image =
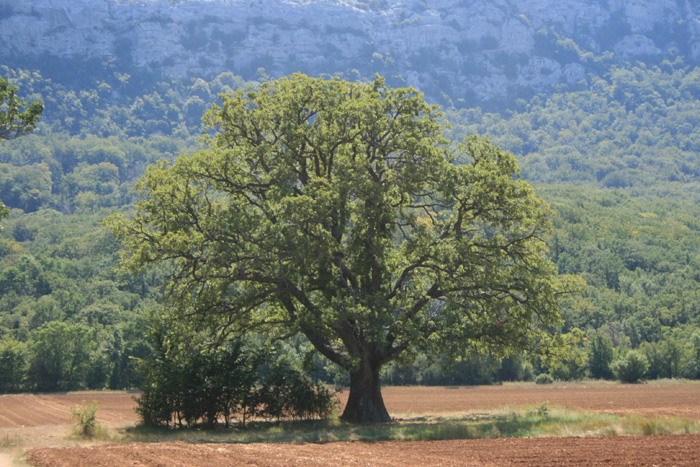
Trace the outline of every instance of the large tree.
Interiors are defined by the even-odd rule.
[[[497,352],[533,347],[550,337],[551,327],[560,322],[556,297],[572,289],[572,280],[560,277],[545,256],[546,246],[541,237],[548,227],[549,209],[519,177],[515,158],[474,136],[454,148],[443,138],[439,110],[411,88],[388,89],[380,77],[368,85],[296,75],[226,96],[206,114],[206,150],[152,166],[139,184],[143,197],[133,218],[114,217],[110,222],[125,245],[124,262],[136,271],[155,262],[169,265],[168,306],[177,319],[220,334],[262,327],[302,333],[321,354],[350,372],[350,395],[342,418],[359,422],[390,421],[380,390],[379,375],[381,366],[415,349],[434,349],[455,354],[471,347]]]

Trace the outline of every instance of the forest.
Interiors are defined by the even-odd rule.
[[[613,370],[641,354],[645,359],[644,378],[700,378],[700,184],[700,125],[700,70],[668,60],[654,67],[639,63],[612,69],[604,76],[555,93],[519,100],[508,110],[493,114],[478,108],[446,107],[443,117],[450,126],[446,134],[453,142],[469,134],[482,135],[517,158],[521,174],[554,209],[553,228],[547,239],[551,259],[562,274],[578,274],[588,283],[582,293],[567,297],[562,306],[563,324],[559,330],[569,352],[547,361],[524,354],[501,356],[465,349],[455,363],[442,355],[416,354],[414,362],[392,362],[381,374],[387,384],[487,384],[516,380],[613,378]],[[11,209],[0,233],[0,392],[138,388],[143,382],[142,362],[157,354],[158,304],[163,292],[161,270],[132,275],[118,268],[120,245],[102,221],[112,213],[131,213],[139,195],[133,186],[150,164],[199,149],[202,114],[224,93],[259,84],[226,72],[211,79],[174,79],[134,86],[129,75],[116,73],[107,81],[84,82],[78,90],[46,79],[38,71],[0,67],[0,75],[18,87],[22,99],[44,101],[45,110],[35,132],[0,144],[0,200]],[[272,358],[286,361],[320,381],[343,385],[348,377],[319,356],[303,338],[299,336],[276,346]]]

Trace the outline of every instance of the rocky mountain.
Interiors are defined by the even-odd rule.
[[[159,75],[206,77],[227,71],[253,78],[261,67],[272,77],[300,71],[310,74],[333,73],[367,76],[377,72],[422,89],[432,96],[449,95],[453,100],[463,99],[468,103],[485,102],[545,91],[563,83],[573,87],[590,74],[602,73],[613,63],[639,60],[655,63],[680,56],[688,65],[700,61],[700,2],[694,0],[233,0],[0,0],[0,63],[18,64],[89,60],[136,73],[141,71]]]

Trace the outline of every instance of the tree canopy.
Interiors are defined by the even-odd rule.
[[[13,139],[32,131],[35,127],[43,111],[43,103],[39,101],[31,101],[27,107],[26,101],[17,97],[17,87],[9,84],[8,81],[0,77],[0,140]]]
[[[519,176],[515,159],[484,140],[471,136],[453,149],[443,137],[439,110],[411,88],[389,89],[380,77],[367,84],[310,78],[299,74],[263,85],[258,91],[240,91],[223,97],[205,116],[207,149],[169,163],[161,162],[150,168],[140,183],[142,198],[134,218],[115,217],[109,222],[126,247],[125,264],[135,271],[157,262],[169,265],[169,307],[179,318],[222,335],[254,328],[301,332],[321,354],[351,373],[350,397],[342,418],[352,421],[389,421],[381,396],[378,373],[383,365],[417,349],[437,349],[457,355],[469,346],[498,353],[535,347],[548,339],[553,326],[560,322],[556,297],[577,287],[574,278],[560,277],[548,259],[542,235],[549,227],[547,206]]]

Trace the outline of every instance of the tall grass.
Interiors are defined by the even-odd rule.
[[[0,448],[10,448],[19,446],[23,444],[23,440],[18,436],[13,436],[6,434],[0,437]]]
[[[124,432],[125,441],[153,442],[178,440],[187,442],[240,443],[265,442],[298,443],[310,442],[321,443],[340,441],[416,441],[521,437],[570,436],[586,437],[595,436],[679,434],[700,433],[700,422],[686,418],[672,417],[649,418],[638,415],[621,416],[554,406],[545,403],[537,406],[506,407],[490,411],[416,416],[401,414],[394,423],[375,425],[355,425],[345,423],[337,419],[310,422],[256,423],[245,429],[217,430],[213,431],[149,429],[141,427],[135,427]]]

